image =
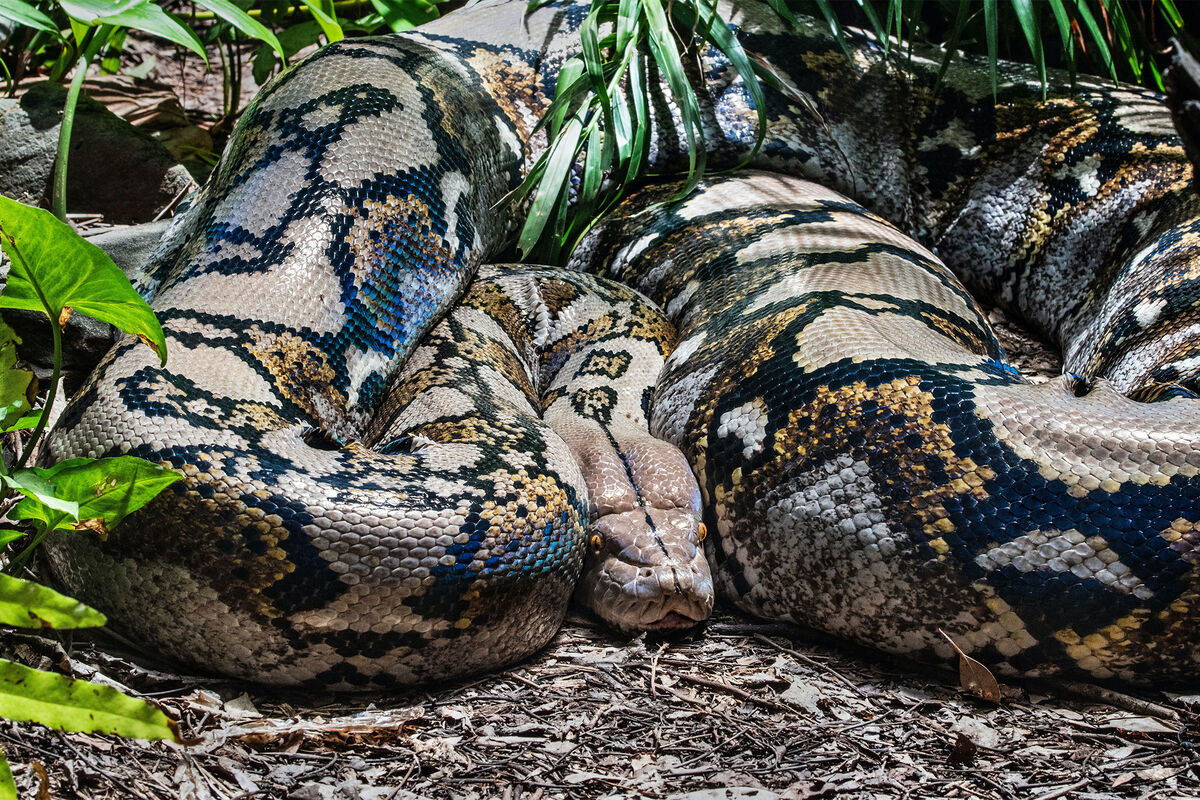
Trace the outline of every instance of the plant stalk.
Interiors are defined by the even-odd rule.
[[[59,135],[52,194],[52,211],[59,220],[66,221],[67,168],[70,143],[77,102],[88,67],[89,61],[86,52],[81,54],[76,63],[76,69],[70,85],[64,106]]]

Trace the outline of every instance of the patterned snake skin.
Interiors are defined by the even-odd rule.
[[[929,659],[952,655],[940,628],[971,654],[1010,671],[1190,681],[1200,656],[1197,544],[1200,539],[1200,200],[1166,112],[1153,95],[1087,83],[1042,94],[1031,71],[1013,65],[997,101],[980,66],[964,61],[935,95],[936,62],[916,58],[906,78],[864,44],[850,61],[814,23],[792,31],[750,0],[726,8],[746,47],[785,77],[788,93],[768,93],[769,135],[752,171],[709,180],[688,199],[665,208],[675,186],[646,186],[589,235],[570,264],[644,291],[679,329],[677,334],[645,299],[605,279],[531,268],[484,268],[508,243],[516,222],[498,205],[546,143],[535,129],[586,8],[577,2],[529,12],[523,0],[478,3],[412,34],[333,44],[267,86],[246,113],[211,181],[177,222],[141,281],[168,333],[171,363],[161,370],[135,341],[117,346],[66,411],[51,440],[50,458],[129,452],[177,467],[187,478],[101,542],[77,535],[56,539],[50,554],[59,581],[144,646],[203,668],[268,682],[381,687],[486,670],[529,655],[553,634],[588,553],[579,594],[619,626],[680,625],[707,615],[712,587],[696,546],[703,537],[719,595],[756,615],[808,624],[884,650]],[[1007,365],[985,317],[949,268],[1043,330],[1063,348],[1070,377],[1033,386]],[[718,53],[699,63],[710,165],[731,167],[752,150],[756,117],[743,86]],[[684,156],[671,104],[656,96],[645,124],[654,171],[676,170]],[[677,451],[644,435],[649,430],[682,450],[699,481],[699,493]]]

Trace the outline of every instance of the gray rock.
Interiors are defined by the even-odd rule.
[[[85,96],[80,97],[72,134],[68,174],[67,201],[68,211],[101,213],[109,223],[140,222],[152,219],[193,184],[189,174],[160,143]],[[46,207],[49,201],[61,117],[66,95],[66,88],[49,82],[32,85],[21,97],[0,99],[0,193],[26,203]]]

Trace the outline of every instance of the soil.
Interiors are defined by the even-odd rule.
[[[677,638],[623,638],[574,612],[551,645],[521,665],[476,679],[386,695],[334,696],[272,692],[255,686],[181,674],[134,660],[113,640],[56,640],[24,635],[11,642],[24,662],[121,687],[154,700],[179,721],[185,744],[136,742],[100,735],[66,734],[35,726],[0,721],[0,745],[11,762],[23,798],[297,798],[301,800],[375,798],[756,798],[1020,798],[1024,800],[1200,797],[1196,726],[1200,696],[1056,682],[1016,682],[993,703],[961,688],[956,665],[917,665],[841,643],[795,627],[759,622],[720,608],[702,629]],[[198,78],[197,61],[172,61],[166,48],[156,49],[158,79],[173,82],[193,119],[212,121],[220,108],[220,82]],[[1058,373],[1055,353],[1019,326],[993,311],[1006,348],[1021,367],[1045,378]]]

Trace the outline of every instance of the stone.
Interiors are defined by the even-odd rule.
[[[80,97],[72,134],[68,172],[67,207],[69,212],[100,213],[110,223],[131,223],[152,220],[194,185],[190,175],[159,142],[85,96]],[[0,193],[28,204],[48,207],[59,131],[67,89],[57,84],[44,82],[31,85],[20,97],[0,99]]]

